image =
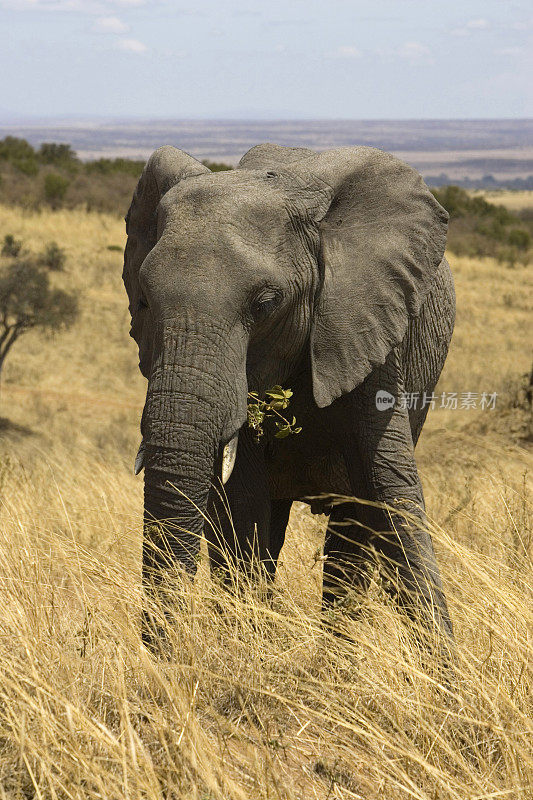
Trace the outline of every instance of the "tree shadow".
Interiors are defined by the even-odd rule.
[[[32,429],[14,422],[4,417],[0,417],[0,436],[5,436],[16,435],[26,437],[36,435]]]

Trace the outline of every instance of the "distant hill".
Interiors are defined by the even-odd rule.
[[[0,137],[11,135],[25,138],[35,147],[49,141],[69,143],[83,160],[125,157],[131,159],[146,159],[151,152],[162,144],[171,144],[188,152],[197,158],[236,164],[244,152],[257,143],[266,141],[321,150],[341,146],[367,145],[393,152],[419,170],[427,180],[435,185],[451,183],[469,188],[530,188],[533,177],[533,120],[303,120],[299,121],[176,120],[162,120],[74,122],[65,121],[24,125],[19,122],[0,126]]]
[[[441,173],[438,175],[424,175],[425,179],[428,184],[435,187],[440,187],[452,184],[465,189],[482,189],[486,190],[497,189],[505,189],[515,191],[533,191],[533,174],[528,174],[527,177],[505,178],[498,180],[491,174],[484,175],[480,178],[452,178],[446,173]]]

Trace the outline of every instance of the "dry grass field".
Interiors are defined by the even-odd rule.
[[[417,643],[416,631],[390,606],[376,580],[357,620],[343,619],[345,637],[334,636],[319,623],[320,561],[314,558],[323,536],[325,521],[295,506],[273,601],[266,603],[247,586],[237,597],[223,592],[209,579],[204,558],[196,585],[183,587],[188,600],[168,626],[176,657],[168,661],[148,655],[139,640],[142,480],[131,473],[144,394],[121,281],[121,254],[107,248],[124,242],[123,223],[114,217],[76,211],[34,214],[0,206],[0,236],[11,233],[36,252],[52,239],[67,250],[67,271],[53,275],[56,284],[80,291],[81,317],[72,330],[49,339],[32,332],[18,341],[5,365],[0,392],[0,798],[136,800],[294,800],[408,800],[525,800],[533,797],[533,545],[531,499],[532,450],[523,377],[531,368],[531,273],[522,266],[511,270],[491,260],[450,259],[456,280],[458,311],[455,337],[438,392],[498,392],[496,410],[434,408],[417,449],[429,515],[456,632],[457,663],[450,683]]]
[[[490,202],[503,205],[509,210],[514,212],[521,211],[525,209],[533,209],[533,191],[516,191],[494,190],[491,191],[481,190],[473,192],[473,194],[479,194],[483,196]]]

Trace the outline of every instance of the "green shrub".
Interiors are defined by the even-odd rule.
[[[445,186],[439,189],[433,189],[432,191],[437,200],[448,211],[451,220],[464,215],[464,209],[466,192],[457,186],[451,185],[449,186]]]
[[[63,271],[66,261],[66,254],[64,250],[58,246],[59,245],[54,241],[48,243],[39,261],[45,266],[52,271]]]
[[[24,139],[7,135],[3,140],[0,140],[0,159],[3,160],[13,162],[17,161],[34,160],[35,158],[35,151],[31,145]]]
[[[49,173],[45,176],[44,185],[44,192],[47,202],[54,208],[58,208],[64,199],[70,182],[64,177],[57,173]]]
[[[470,216],[491,221],[497,226],[504,226],[517,219],[510,211],[503,206],[491,203],[481,196],[472,196],[466,190],[454,185],[451,185],[432,190],[435,197],[448,212],[451,220]]]
[[[456,186],[446,186],[433,190],[434,195],[450,214],[450,223],[448,235],[448,249],[458,255],[478,258],[490,256],[496,258],[501,263],[514,268],[518,263],[525,264],[529,262],[528,252],[531,246],[533,227],[533,219],[525,215],[514,213],[500,205],[496,205],[479,196],[472,196],[465,190]]]
[[[233,168],[232,166],[222,162],[213,162],[204,159],[201,163],[208,168],[213,172],[232,170]]]
[[[122,158],[110,159],[106,158],[102,158],[94,161],[88,162],[84,165],[85,172],[90,175],[95,173],[97,174],[108,175],[116,173],[121,173],[131,175],[137,178],[140,176],[145,165],[145,162],[140,160],[133,160]]]
[[[518,229],[514,228],[508,233],[507,241],[509,245],[523,251],[529,249],[531,242],[531,238],[530,234],[526,231],[522,229]]]
[[[77,162],[77,156],[74,150],[73,152],[70,144],[58,143],[42,143],[37,153],[37,156],[40,162],[44,164],[55,165],[67,165],[71,162]]]
[[[485,236],[501,242],[505,241],[507,237],[507,232],[504,224],[498,218],[485,216],[481,222],[477,222],[475,226],[476,231]]]
[[[1,255],[5,257],[12,257],[16,258],[20,254],[23,244],[21,240],[16,240],[12,234],[6,234],[4,238],[3,247],[2,245]]]
[[[29,176],[34,176],[38,174],[39,170],[39,166],[35,158],[22,158],[20,159],[14,159],[12,162],[13,166],[19,171]]]
[[[503,247],[498,250],[496,257],[497,257],[498,263],[502,264],[512,269],[514,269],[519,260],[520,255],[518,250],[513,247]]]

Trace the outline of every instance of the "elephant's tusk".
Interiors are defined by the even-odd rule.
[[[138,450],[134,465],[134,472],[137,476],[142,470],[144,466],[144,461],[145,447],[144,440],[142,440]]]
[[[234,467],[236,457],[238,441],[238,433],[225,445],[222,458],[222,483],[225,484],[231,475]]]

